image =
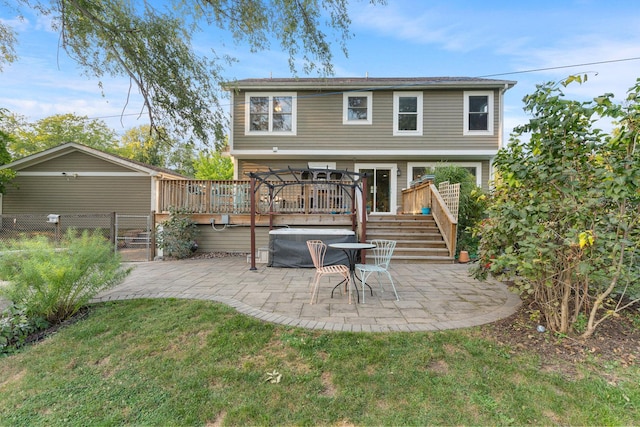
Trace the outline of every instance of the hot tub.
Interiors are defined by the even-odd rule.
[[[308,240],[321,240],[327,245],[331,243],[356,242],[355,232],[351,230],[341,229],[303,228],[283,228],[269,231],[269,250],[268,267],[277,267],[310,268],[314,267],[306,242]],[[325,265],[343,264],[347,265],[347,258],[343,251],[328,248],[325,257]]]

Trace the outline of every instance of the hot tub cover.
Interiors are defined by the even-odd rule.
[[[269,254],[268,267],[310,268],[314,267],[306,242],[308,240],[321,240],[328,245],[332,243],[355,242],[356,240],[354,231],[343,229],[295,228],[282,228],[284,229],[273,230],[269,232]],[[346,256],[343,251],[330,248],[328,248],[325,257],[325,265],[348,264]]]

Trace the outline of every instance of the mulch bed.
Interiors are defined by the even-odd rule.
[[[625,314],[610,318],[599,325],[593,335],[585,340],[575,336],[560,336],[549,331],[538,332],[539,321],[533,315],[535,307],[530,301],[525,301],[517,312],[508,317],[483,327],[482,332],[485,337],[508,346],[513,353],[526,351],[538,354],[545,365],[566,374],[568,366],[586,362],[597,365],[603,366],[614,363],[624,366],[640,365],[640,336],[639,317],[636,313],[635,325],[632,315]]]

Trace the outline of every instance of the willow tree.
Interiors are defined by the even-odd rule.
[[[8,150],[7,147],[12,141],[11,135],[3,130],[3,123],[9,115],[5,109],[0,108],[0,166],[10,163],[12,159]],[[6,168],[0,170],[0,194],[4,194],[6,186],[15,176],[15,171]]]
[[[7,25],[0,21],[0,71],[2,71],[4,64],[9,64],[16,60],[15,46],[16,44],[15,32]]]
[[[347,0],[209,0],[197,1],[169,0],[165,3],[125,0],[19,0],[22,5],[50,18],[60,34],[61,46],[82,68],[87,75],[99,77],[127,77],[131,84],[130,95],[134,89],[140,93],[152,132],[165,129],[191,141],[222,142],[225,122],[221,107],[220,83],[226,80],[223,74],[224,68],[232,58],[217,56],[213,49],[209,56],[200,54],[192,45],[193,37],[206,25],[214,26],[227,32],[234,41],[247,43],[253,52],[268,49],[272,41],[279,44],[282,50],[288,53],[291,72],[297,74],[296,64],[301,62],[304,73],[317,72],[321,75],[332,75],[333,41],[346,54],[346,44],[351,35]],[[382,3],[386,0],[367,0],[371,4]],[[5,34],[4,42],[11,41],[10,34]],[[4,52],[13,52],[9,47]]]
[[[525,110],[533,116],[528,123],[516,129],[508,146],[499,152],[494,164],[498,175],[488,215],[481,228],[480,261],[476,273],[480,278],[489,273],[509,278],[522,293],[531,295],[550,330],[563,334],[574,332],[586,337],[591,335],[601,323],[640,302],[640,150],[638,146],[640,131],[640,79],[622,104],[614,103],[610,93],[585,102],[566,99],[559,85],[552,83],[540,85],[535,93],[524,98]],[[615,120],[618,127],[610,135],[595,126],[602,118]],[[563,84],[582,79],[573,76]]]

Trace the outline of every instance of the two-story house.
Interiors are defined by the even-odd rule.
[[[429,78],[329,78],[245,79],[230,83],[225,88],[231,92],[231,115],[230,152],[235,162],[236,179],[245,179],[247,172],[271,169],[298,168],[326,168],[370,173],[371,213],[395,213],[400,211],[400,191],[436,164],[444,162],[465,167],[476,177],[478,185],[487,188],[491,174],[492,160],[503,143],[504,92],[515,85],[516,81],[458,77],[433,77]]]

